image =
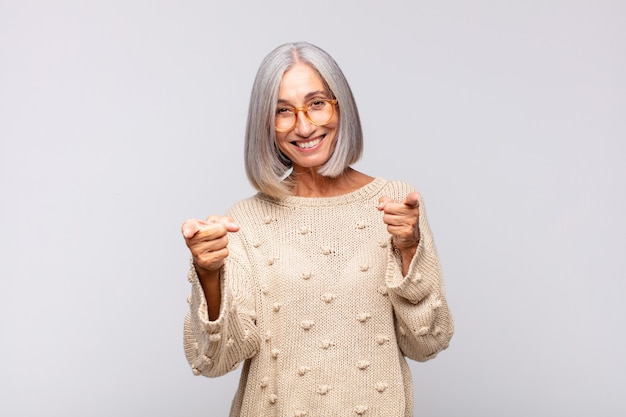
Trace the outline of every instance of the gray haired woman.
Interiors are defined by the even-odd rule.
[[[420,361],[431,359],[448,345],[453,333],[453,321],[446,301],[442,273],[421,197],[410,184],[367,176],[351,167],[362,155],[362,132],[356,104],[343,72],[329,54],[309,43],[290,43],[278,47],[261,62],[252,90],[245,141],[245,156],[248,179],[259,193],[234,205],[225,215],[211,215],[206,220],[190,219],[181,228],[192,259],[189,275],[191,294],[184,329],[184,350],[194,374],[217,378],[244,363],[239,386],[229,416],[359,416],[409,417],[413,415],[412,381],[405,357]]]

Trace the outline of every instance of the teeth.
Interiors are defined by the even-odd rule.
[[[296,142],[296,144],[299,148],[306,149],[311,148],[315,146],[321,142],[321,139],[316,139],[311,141],[305,142]]]

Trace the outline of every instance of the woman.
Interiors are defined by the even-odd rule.
[[[210,216],[204,221],[193,219],[185,222],[181,229],[192,256],[190,309],[185,319],[184,338],[185,353],[195,375],[221,376],[244,362],[239,388],[232,404],[230,416],[413,416],[412,380],[405,356],[422,362],[446,348],[453,333],[453,322],[445,299],[442,274],[420,195],[408,184],[368,176],[349,167],[362,155],[362,135],[358,113],[350,88],[336,62],[325,52],[307,42],[281,45],[263,60],[254,82],[248,116],[245,149],[247,175],[259,194],[234,205],[225,216]]]

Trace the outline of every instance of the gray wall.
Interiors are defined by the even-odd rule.
[[[416,387],[416,416],[623,416],[626,411],[625,319],[626,152],[626,5],[620,1],[339,1],[293,2],[268,0],[255,2],[147,1],[1,1],[0,11],[0,414],[4,416],[224,416],[234,392],[237,373],[215,380],[193,376],[184,359],[181,338],[188,288],[186,277],[188,254],[178,228],[186,218],[224,212],[232,203],[253,193],[243,172],[242,139],[251,82],[262,57],[281,42],[306,39],[328,50],[345,70],[360,106],[366,137],[365,157],[356,167],[372,175],[408,180],[423,192],[446,274],[448,297],[458,328],[449,350],[430,363],[411,363]]]

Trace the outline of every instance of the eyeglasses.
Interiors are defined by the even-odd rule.
[[[282,133],[290,131],[296,126],[297,120],[297,113],[302,111],[306,117],[308,121],[317,126],[321,126],[327,124],[332,118],[334,114],[334,108],[338,101],[335,99],[315,99],[303,107],[281,106],[277,107],[275,117],[275,131]]]

